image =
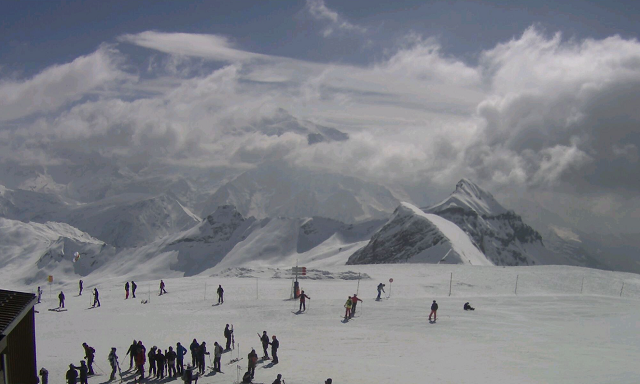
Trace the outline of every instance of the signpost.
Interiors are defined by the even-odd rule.
[[[306,267],[302,267],[294,266],[296,267],[292,267],[292,273],[295,273],[296,279],[295,277],[294,288],[294,298],[298,298],[300,294],[300,292],[298,280],[298,273],[302,276],[306,276]]]
[[[391,289],[392,281],[393,283],[393,278],[390,278],[389,281],[390,286],[389,287],[389,292],[387,298],[390,298]]]

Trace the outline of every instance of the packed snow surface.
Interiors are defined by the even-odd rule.
[[[158,296],[159,280],[138,281],[137,299],[124,300],[123,286],[128,276],[85,281],[85,293],[77,297],[77,280],[45,287],[43,302],[37,305],[36,321],[38,366],[49,369],[51,383],[61,383],[70,363],[78,364],[83,356],[82,341],[96,348],[96,371],[105,375],[89,378],[89,384],[105,383],[108,379],[107,355],[111,347],[116,347],[126,383],[134,383],[126,351],[133,340],[142,340],[147,349],[155,345],[165,349],[179,341],[187,347],[194,338],[208,343],[210,351],[214,341],[222,342],[225,324],[234,324],[236,349],[222,356],[222,374],[212,375],[208,372],[198,383],[231,383],[236,380],[237,364],[227,365],[231,358],[240,355],[240,372],[246,371],[248,351],[253,347],[262,355],[257,333],[266,330],[269,336],[278,335],[280,364],[270,367],[266,362],[257,364],[255,382],[271,383],[279,372],[288,383],[318,384],[331,377],[334,383],[549,383],[636,383],[640,373],[640,309],[640,279],[638,275],[560,266],[512,267],[408,264],[338,266],[318,265],[309,279],[300,279],[300,285],[311,298],[304,313],[296,314],[298,302],[289,300],[293,281],[289,270],[273,268],[233,268],[217,275],[164,279],[168,295]],[[346,297],[357,292],[364,302],[360,303],[355,318],[346,322],[342,319]],[[57,292],[66,291],[68,312],[46,311],[57,306]],[[101,307],[89,310],[90,291],[96,285],[100,291]],[[432,300],[437,300],[440,307],[435,325],[427,321]],[[213,306],[218,283],[225,289],[225,304]],[[382,281],[386,286],[382,301],[375,301],[376,287]],[[477,310],[468,312],[461,309],[467,300]],[[143,273],[147,265],[141,264],[135,273]],[[23,286],[10,288],[28,290],[36,288]]]

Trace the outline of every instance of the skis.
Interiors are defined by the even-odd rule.
[[[230,365],[237,362],[241,360],[243,360],[243,358],[241,357],[239,358],[237,358],[231,359],[229,363],[226,364],[229,365]]]
[[[50,308],[52,309],[48,309],[48,311],[59,312],[63,312],[68,310],[65,308]]]

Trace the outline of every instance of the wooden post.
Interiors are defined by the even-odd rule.
[[[451,296],[452,286],[452,273],[451,271],[450,281],[450,285],[449,296]]]
[[[515,293],[517,296],[517,291],[518,279],[519,275],[517,275],[516,280],[515,289]]]
[[[359,293],[359,289],[360,277],[360,272],[358,275],[357,291],[356,295],[360,294]]]
[[[624,282],[623,280],[621,289],[620,293],[620,297],[622,297],[623,290],[624,286]]]
[[[206,294],[207,284],[205,281],[204,299],[205,302],[206,300]]]
[[[581,286],[581,292],[580,292],[582,295],[583,291],[584,279],[584,277],[583,275]]]
[[[258,291],[259,293],[258,288],[258,280],[260,279],[256,278],[256,297],[257,301],[259,298]]]

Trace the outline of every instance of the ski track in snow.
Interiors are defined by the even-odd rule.
[[[264,369],[257,365],[255,382],[271,383],[280,372],[288,383],[321,383],[330,376],[337,383],[547,383],[634,383],[640,375],[640,367],[635,363],[640,357],[640,279],[637,275],[568,267],[488,267],[416,265],[393,265],[328,267],[323,279],[300,279],[300,285],[310,297],[306,313],[295,315],[299,303],[290,299],[291,281],[283,270],[265,269],[244,272],[246,277],[197,277],[164,279],[168,295],[158,296],[159,281],[138,282],[137,299],[124,300],[123,282],[116,278],[85,282],[85,294],[77,296],[77,283],[46,288],[42,303],[37,305],[36,321],[38,365],[49,369],[51,383],[61,383],[70,363],[78,364],[83,356],[82,341],[96,348],[96,371],[107,375],[88,379],[93,384],[106,382],[110,371],[106,355],[115,345],[123,371],[129,367],[126,351],[133,339],[142,340],[148,350],[155,345],[165,349],[179,341],[187,347],[195,337],[213,347],[214,340],[222,344],[225,324],[234,324],[236,348],[240,347],[241,373],[246,370],[246,356],[253,346],[260,356],[262,349],[256,333],[264,330],[280,339],[280,364]],[[334,278],[347,271],[360,272],[372,278],[360,280],[358,317],[343,324],[344,301],[357,290],[357,281]],[[238,349],[222,357],[223,375],[205,376],[198,383],[232,383],[236,378],[236,365],[226,365],[238,353]],[[100,291],[101,307],[88,311],[91,290],[96,283]],[[57,292],[65,290],[67,312],[57,313],[46,310],[57,306]],[[430,325],[427,319],[432,298],[439,302],[438,321]],[[383,281],[390,298],[375,302],[376,285]],[[225,290],[225,303],[217,307],[215,289],[220,283]],[[461,306],[468,300],[477,310],[465,313]],[[626,282],[624,297],[618,297],[622,280]],[[453,273],[452,296],[448,297],[451,272]],[[514,295],[516,274],[518,278],[518,295]],[[127,383],[134,379],[124,371]],[[141,299],[150,299],[149,304],[141,305]]]

